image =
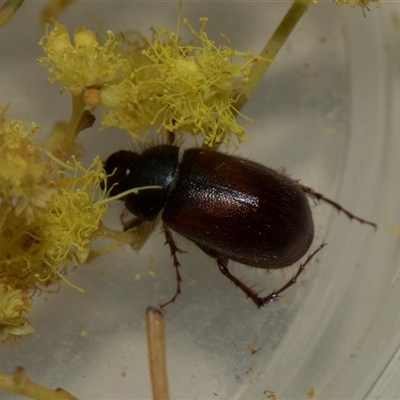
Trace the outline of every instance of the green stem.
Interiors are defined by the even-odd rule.
[[[261,59],[254,64],[250,71],[249,80],[247,85],[246,92],[242,94],[237,103],[236,108],[239,112],[249,99],[272,63],[281,48],[284,44],[302,16],[307,10],[312,0],[294,0],[291,6],[285,16],[260,54]]]
[[[80,130],[78,128],[85,110],[85,104],[83,100],[83,94],[73,96],[73,100],[72,115],[70,120],[67,126],[66,132],[58,147],[54,152],[54,156],[58,158],[63,159],[64,154],[71,149],[71,147],[76,137]]]
[[[38,400],[52,399],[55,400],[77,400],[76,398],[63,389],[52,390],[35,383],[28,378],[24,368],[19,366],[15,370],[14,375],[7,375],[0,372],[0,389],[5,390],[22,395],[23,396]]]
[[[7,0],[0,10],[0,27],[6,25],[11,19],[18,9],[22,4],[25,0]]]

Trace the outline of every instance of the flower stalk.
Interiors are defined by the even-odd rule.
[[[24,1],[25,0],[7,0],[0,9],[0,27],[5,26],[12,18]]]
[[[0,372],[0,389],[15,393],[32,399],[41,400],[46,400],[50,399],[55,400],[79,400],[63,389],[59,388],[55,390],[50,389],[38,384],[29,379],[24,368],[18,365],[15,370],[13,375],[8,375]]]
[[[288,11],[259,55],[259,61],[251,67],[246,88],[239,98],[236,107],[239,112],[251,97],[254,91],[267,72],[270,66],[274,61],[278,53],[303,15],[314,0],[294,0]]]

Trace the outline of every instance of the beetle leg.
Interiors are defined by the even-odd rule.
[[[279,289],[280,290],[275,291],[269,295],[262,298],[258,298],[259,303],[259,307],[277,300],[277,299],[281,293],[290,287],[295,284],[300,274],[304,271],[305,267],[311,260],[326,244],[324,241],[313,253],[309,254],[306,260],[302,263],[300,265],[295,275],[283,286]]]
[[[323,201],[329,204],[340,212],[342,212],[347,216],[348,216],[350,220],[354,219],[358,221],[363,224],[367,224],[371,226],[376,230],[377,228],[377,224],[360,218],[356,216],[347,210],[343,208],[340,204],[334,201],[327,198],[322,194],[313,190],[312,188],[305,186],[301,184],[300,186],[306,194],[315,199],[318,201]]]
[[[323,242],[315,251],[308,256],[304,263],[301,263],[296,274],[282,287],[278,290],[264,297],[259,297],[258,293],[231,274],[227,267],[228,259],[226,258],[218,258],[217,261],[220,271],[223,274],[245,293],[247,297],[248,297],[259,307],[263,306],[274,301],[278,298],[280,294],[291,286],[295,284],[299,276],[303,271],[305,267],[311,260],[311,259],[327,244]]]
[[[175,268],[177,285],[175,295],[167,302],[160,305],[161,310],[167,305],[175,301],[177,297],[181,292],[180,286],[180,282],[182,281],[179,271],[180,264],[178,259],[176,253],[183,253],[183,251],[178,248],[172,235],[170,230],[164,224],[163,228],[166,239],[165,244],[169,245],[171,255],[173,258],[173,267]]]
[[[228,258],[217,258],[217,263],[219,267],[220,272],[230,280],[236,286],[246,294],[246,296],[250,298],[257,306],[257,307],[261,307],[263,304],[255,291],[233,275],[230,272],[227,266],[228,262]]]
[[[175,143],[175,132],[173,131],[167,131],[167,143],[171,145],[174,145]]]
[[[123,226],[123,231],[125,232],[132,229],[137,228],[145,221],[141,218],[139,218],[130,213],[127,209],[124,209],[120,216],[120,220]]]

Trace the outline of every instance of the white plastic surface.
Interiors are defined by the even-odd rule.
[[[243,112],[257,122],[247,122],[252,141],[241,146],[237,153],[273,167],[285,167],[289,174],[340,203],[358,215],[379,223],[378,231],[349,220],[326,205],[312,205],[317,234],[312,249],[324,240],[329,244],[307,268],[296,285],[286,292],[281,301],[259,310],[221,275],[212,260],[184,240],[178,242],[188,253],[180,257],[183,279],[182,294],[166,312],[168,368],[171,399],[265,399],[270,390],[280,399],[315,397],[323,399],[400,398],[400,328],[399,237],[394,233],[400,221],[400,112],[400,38],[398,5],[385,3],[377,11],[373,6],[364,19],[361,9],[339,8],[328,1],[312,6],[296,28],[265,79]],[[166,301],[175,291],[175,276],[163,236],[157,231],[138,254],[127,247],[71,272],[69,279],[86,290],[84,295],[64,286],[59,293],[36,299],[31,321],[37,332],[17,346],[0,346],[0,371],[11,372],[16,365],[23,365],[32,379],[51,387],[62,387],[81,399],[151,399],[148,371],[144,315],[146,307]],[[45,133],[56,120],[70,117],[69,94],[58,95],[58,87],[46,84],[46,74],[34,59],[41,54],[37,43],[44,30],[33,21],[42,4],[26,2],[12,22],[0,31],[0,100],[3,105],[10,100],[12,116],[36,121]],[[258,53],[289,7],[289,2],[186,2],[183,13],[196,28],[198,17],[209,16],[208,35],[221,43],[220,31],[228,36],[235,47],[245,51],[250,44]],[[147,33],[150,26],[176,26],[176,5],[168,2],[153,3],[123,2],[83,2],[72,6],[60,20],[72,30],[82,24],[96,28],[86,11],[100,20],[105,28],[114,30],[137,29]],[[89,132],[83,132],[82,141],[88,150],[87,159],[98,153],[104,158],[115,150],[129,146],[129,139],[117,131],[96,132],[97,125]],[[268,273],[233,264],[231,271],[266,292],[278,288],[289,278],[296,268]],[[107,221],[117,229],[121,207],[117,204]],[[13,400],[18,396],[1,393],[0,399]],[[251,355],[249,343],[260,351]]]

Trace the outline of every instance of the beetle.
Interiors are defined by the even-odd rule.
[[[327,202],[350,218],[377,228],[374,223],[358,218],[335,202],[284,174],[255,162],[209,149],[191,148],[184,150],[174,144],[158,144],[139,152],[121,150],[109,156],[104,165],[107,177],[108,196],[114,196],[136,187],[156,185],[161,188],[144,190],[129,194],[122,198],[127,210],[135,217],[124,226],[125,230],[133,229],[145,221],[154,221],[160,213],[165,236],[173,258],[177,279],[177,288],[175,294],[163,307],[174,301],[181,292],[178,255],[180,250],[175,243],[172,232],[179,234],[195,244],[205,253],[216,260],[221,273],[238,287],[259,307],[276,300],[279,294],[295,283],[307,263],[326,243],[321,244],[300,266],[296,274],[283,287],[267,296],[261,297],[250,287],[231,274],[228,268],[228,261],[232,260],[251,267],[266,269],[277,269],[289,266],[301,259],[309,249],[314,237],[314,226],[308,197]]]

